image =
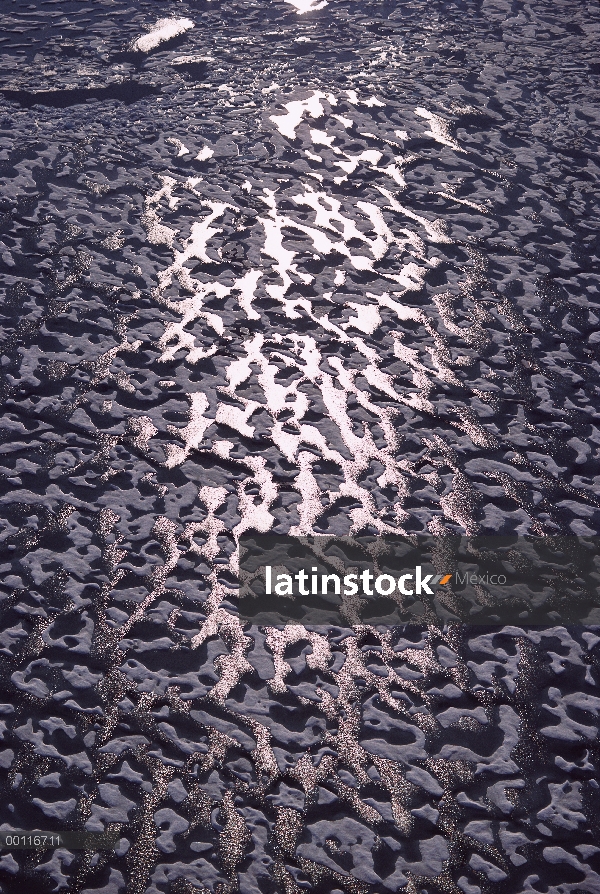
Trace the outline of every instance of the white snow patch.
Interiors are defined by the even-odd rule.
[[[214,155],[214,151],[205,145],[201,151],[200,151],[196,157],[196,160],[201,161],[205,161],[209,159]]]
[[[455,188],[446,184],[441,185],[446,187],[447,191],[440,191],[438,195],[458,204],[461,204],[471,208],[481,213],[488,213],[489,209],[484,205],[469,201],[470,200],[458,198],[455,193]]]
[[[177,157],[181,157],[187,154],[190,154],[190,150],[184,145],[182,141],[174,137],[167,137],[166,142],[174,146],[178,149],[178,153]]]
[[[381,318],[377,306],[373,305],[364,305],[353,302],[347,302],[346,306],[353,309],[357,315],[350,317],[347,323],[342,324],[342,328],[346,329],[349,327],[357,328],[367,334],[371,334],[378,328],[381,323]]]
[[[174,58],[171,62],[171,64],[176,66],[199,63],[206,63],[215,61],[215,56],[191,54],[189,55],[184,55]]]
[[[178,231],[162,224],[159,219],[156,210],[150,207],[142,214],[141,221],[147,233],[149,242],[156,245],[164,244],[172,248],[174,239]]]
[[[187,395],[190,401],[189,421],[187,426],[181,429],[171,425],[166,426],[169,433],[179,438],[185,442],[184,446],[168,444],[165,449],[167,458],[163,464],[168,468],[173,468],[182,464],[187,458],[191,451],[199,448],[207,428],[212,424],[213,420],[203,415],[209,406],[208,398],[202,391]]]
[[[449,130],[449,126],[447,121],[439,116],[419,106],[415,111],[418,116],[430,122],[430,130],[426,133],[439,143],[459,151],[463,151],[457,142],[452,137]]]
[[[193,28],[195,23],[189,18],[169,19],[164,18],[158,20],[149,33],[135,40],[132,46],[133,49],[142,52],[147,53],[159,46],[161,44]]]
[[[324,131],[316,129],[311,129],[310,134],[314,144],[319,145],[324,145],[330,148],[335,139],[335,135],[331,136]]]
[[[366,150],[357,156],[351,156],[346,153],[342,153],[350,160],[342,162],[336,162],[335,164],[340,167],[349,174],[353,173],[356,168],[361,161],[369,163],[372,167],[376,167],[378,162],[382,158],[382,153],[377,150]]]
[[[184,183],[184,187],[197,195],[199,195],[195,188],[198,184],[203,181],[203,177],[189,177]]]
[[[389,176],[401,187],[406,186],[406,182],[400,169],[395,164],[391,164],[383,171]]]
[[[345,117],[341,115],[332,115],[332,117],[339,121],[345,128],[350,128],[354,124],[353,120]]]
[[[299,15],[302,15],[312,11],[316,11],[321,9],[328,5],[328,0],[322,0],[318,3],[315,3],[315,0],[284,0],[289,4],[295,7]]]
[[[282,135],[294,140],[296,136],[296,130],[301,122],[304,113],[306,112],[313,118],[319,119],[323,114],[324,110],[319,99],[323,98],[330,98],[317,90],[312,96],[305,100],[296,100],[285,104],[286,114],[270,116],[270,120],[274,122]]]
[[[242,278],[237,280],[232,287],[232,291],[239,290],[240,292],[239,304],[244,310],[249,319],[260,320],[260,315],[252,308],[252,300],[259,280],[262,274],[260,270],[250,269],[246,273]]]
[[[345,92],[350,102],[354,105],[366,105],[367,107],[371,107],[375,106],[384,107],[386,104],[375,97],[371,96],[364,100],[359,99],[357,92],[354,90],[347,90]]]
[[[389,191],[381,187],[376,187],[377,190],[389,200],[389,209],[403,213],[404,215],[422,225],[426,231],[428,236],[432,242],[449,244],[453,241],[446,234],[443,221],[436,220],[430,221],[398,203]]]

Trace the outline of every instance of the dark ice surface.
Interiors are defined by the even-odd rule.
[[[584,0],[367,2],[362,0],[131,0],[4,0],[0,6],[0,256],[3,285],[0,610],[0,830],[119,832],[116,850],[0,851],[1,892],[324,894],[587,894],[600,891],[599,636],[593,627],[330,629],[241,627],[235,613],[236,543],[242,533],[598,535],[600,526],[598,117],[600,7]]]

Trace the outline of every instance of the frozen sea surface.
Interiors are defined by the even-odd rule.
[[[0,608],[0,829],[118,831],[115,852],[0,852],[0,891],[158,894],[335,894],[580,894],[600,891],[599,637],[593,628],[437,628],[380,631],[241,628],[234,613],[235,544],[243,532],[598,535],[600,512],[598,165],[599,9],[584,2],[379,2],[296,0],[5,3],[0,10],[0,256],[3,285]]]

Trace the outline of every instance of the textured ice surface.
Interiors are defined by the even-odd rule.
[[[235,614],[236,541],[244,531],[581,534],[598,532],[598,302],[597,9],[577,3],[367,3],[210,2],[65,4],[63,0],[1,9],[0,149],[3,303],[0,606],[0,828],[117,830],[121,838],[114,854],[56,851],[0,854],[1,890],[174,894],[246,892],[575,893],[600,891],[598,784],[599,638],[595,629],[304,629],[241,629]]]

